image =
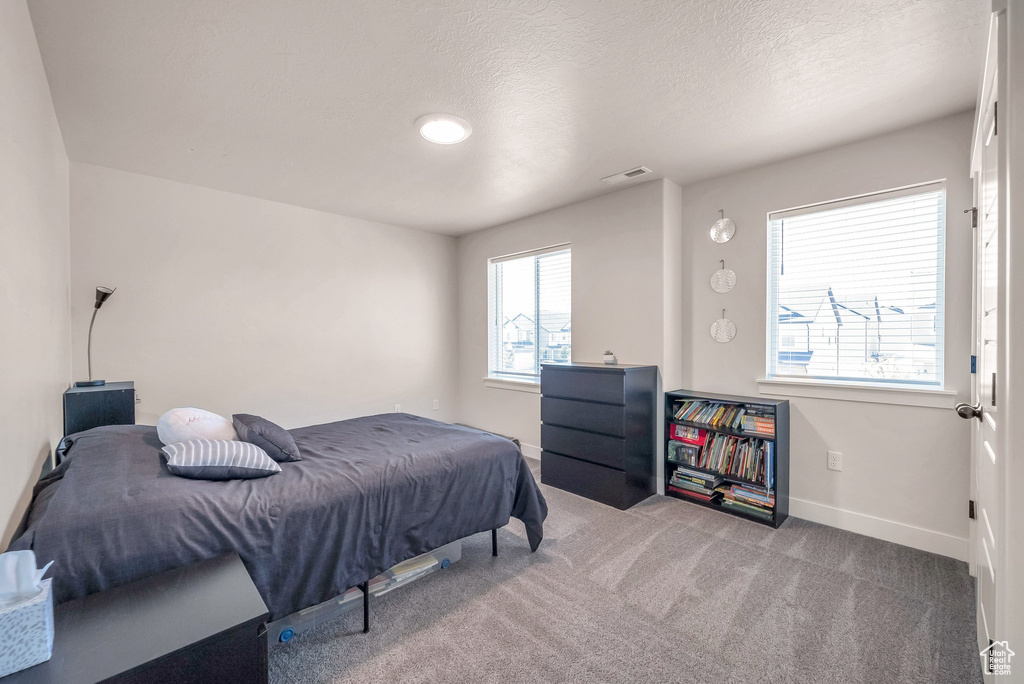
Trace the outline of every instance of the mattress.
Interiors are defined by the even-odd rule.
[[[64,462],[37,484],[25,531],[11,544],[11,549],[33,549],[40,563],[55,561],[51,574],[56,602],[65,601],[231,551],[239,553],[274,619],[323,602],[403,561],[461,538],[505,525],[513,516],[525,524],[528,542],[535,552],[542,539],[547,505],[518,447],[503,437],[406,414],[383,414],[290,430],[303,457],[299,462],[281,464],[282,472],[266,478],[215,482],[185,479],[169,474],[154,426],[108,426],[73,435]]]

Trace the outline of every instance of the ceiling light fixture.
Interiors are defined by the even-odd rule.
[[[472,131],[470,124],[460,117],[448,114],[430,114],[419,117],[416,122],[416,126],[424,139],[437,144],[453,144],[461,142],[468,138]]]

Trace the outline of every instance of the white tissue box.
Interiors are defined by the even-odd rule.
[[[50,578],[40,582],[40,591],[35,595],[16,604],[0,609],[0,677],[13,673],[49,660],[51,656],[54,634],[53,604]]]

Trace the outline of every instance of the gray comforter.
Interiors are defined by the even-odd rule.
[[[25,532],[13,542],[11,549],[34,549],[40,564],[55,560],[51,573],[56,602],[68,600],[233,550],[239,553],[275,619],[331,598],[402,561],[461,538],[507,524],[511,515],[524,522],[532,551],[540,544],[547,505],[519,449],[509,439],[405,414],[386,414],[291,430],[303,461],[281,464],[282,472],[263,479],[214,482],[182,479],[167,472],[155,427],[114,425],[77,434],[64,462],[37,484]]]

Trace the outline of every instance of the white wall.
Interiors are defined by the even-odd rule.
[[[942,178],[947,179],[946,349],[945,386],[959,394],[948,403],[969,399],[972,231],[963,210],[972,206],[969,160],[972,114],[964,113],[868,140],[694,184],[683,189],[683,219],[687,245],[682,255],[690,278],[689,310],[692,324],[685,360],[694,389],[758,395],[756,379],[765,377],[766,333],[766,214],[770,211]],[[793,514],[966,559],[967,554],[969,479],[969,425],[950,410],[792,397],[791,488]],[[707,331],[724,306],[739,328],[735,340],[725,345],[714,342]],[[707,284],[720,259],[738,273],[738,286],[727,295],[715,294]],[[736,238],[722,246],[711,241],[707,232],[721,209],[738,224]],[[826,470],[826,449],[844,453],[843,472]]]
[[[0,275],[0,372],[4,385],[0,397],[0,432],[3,442],[0,458],[0,548],[5,549],[28,504],[32,486],[40,468],[62,434],[61,394],[70,379],[70,348],[68,282],[69,238],[68,197],[68,163],[26,3],[22,0],[6,0],[0,4]]]
[[[136,420],[152,424],[169,407],[198,406],[226,415],[242,411],[262,415],[288,428],[392,410],[397,402],[405,411],[443,420],[454,419],[456,385],[455,239],[85,164],[71,164],[72,265],[71,270],[75,377],[86,376],[85,339],[96,285],[119,288],[99,313],[93,338],[93,375],[109,380],[134,380],[141,399]],[[431,410],[435,398],[440,400],[441,411]]]
[[[972,206],[969,167],[971,114],[965,113],[879,137],[680,188],[667,181],[651,182],[458,238],[461,421],[521,438],[528,447],[539,445],[539,395],[489,387],[481,380],[486,374],[486,266],[487,258],[568,241],[573,246],[573,359],[594,361],[609,346],[623,362],[659,364],[666,390],[678,387],[760,396],[757,380],[765,376],[766,216],[769,211],[941,178],[947,179],[946,387],[966,400],[970,391],[971,230],[962,209]],[[965,559],[968,531],[966,510],[969,488],[969,426],[948,409],[792,397],[791,492],[793,515]],[[713,294],[707,281],[722,257],[739,275],[739,285],[728,295]],[[707,331],[724,306],[740,329],[736,339],[726,346],[714,342]],[[710,241],[708,230],[721,208],[738,223],[737,237],[723,246]],[[844,452],[843,472],[828,471],[824,463],[827,449]]]
[[[538,394],[485,386],[482,380],[487,374],[487,262],[489,258],[566,242],[572,246],[572,357],[574,361],[600,361],[604,349],[613,349],[621,363],[664,365],[666,339],[680,341],[680,336],[665,334],[665,291],[663,243],[679,238],[665,233],[680,233],[678,187],[667,181],[653,181],[458,238],[459,296],[459,381],[462,422],[516,437],[533,448],[540,444],[540,403]]]
[[[1011,416],[1018,416],[1024,401],[1024,358],[1021,354],[1021,339],[1024,335],[1024,273],[1020,265],[1024,259],[1024,163],[1024,5],[1018,2],[1006,4],[1006,70],[999,101],[999,135],[1006,135],[1006,187],[999,190],[1005,194],[1007,211],[1006,233],[1009,237],[1006,247],[1006,339],[999,342],[1006,351],[1006,376],[1003,381],[1005,400],[1000,410]],[[1024,425],[1018,420],[1008,420],[1005,428],[1000,425],[1001,452],[1006,462],[1006,478],[1004,484],[1005,520],[1003,537],[1007,551],[1002,556],[1002,576],[997,578],[1005,600],[1005,609],[996,613],[1005,620],[1005,630],[996,637],[1017,644],[1024,643],[1024,519],[1024,499],[1020,496],[1024,483],[1024,450],[1019,446],[1024,438]]]
[[[68,322],[69,170],[26,8],[18,2],[3,4],[0,26],[0,184],[0,220],[5,246],[0,261],[5,278],[2,325],[18,333],[0,338],[7,387],[0,405],[1,426],[10,447],[0,457],[0,519],[10,537],[40,465],[60,435],[60,394],[71,377],[85,377],[85,337],[96,284],[120,288],[100,314],[95,335],[94,373],[109,380],[134,379],[140,392],[139,422],[153,422],[168,407],[196,404],[222,413],[254,411],[289,427],[394,409],[478,425],[539,445],[539,395],[486,387],[486,258],[567,241],[573,244],[574,360],[594,360],[611,347],[623,362],[659,364],[668,390],[678,386],[755,395],[764,372],[765,218],[767,211],[938,178],[947,178],[947,387],[968,398],[971,233],[961,212],[972,204],[967,174],[971,118],[964,114],[846,146],[679,188],[666,180],[650,182],[466,236],[458,240],[84,164],[71,164],[71,329]],[[948,410],[794,397],[792,477],[793,514],[966,558],[969,429]],[[729,295],[712,295],[706,281],[721,257],[739,274],[739,286]],[[714,344],[705,330],[724,304],[740,330],[730,345]],[[706,230],[720,208],[738,222],[738,235],[727,245],[712,244]],[[843,473],[825,469],[825,448],[844,451]]]

